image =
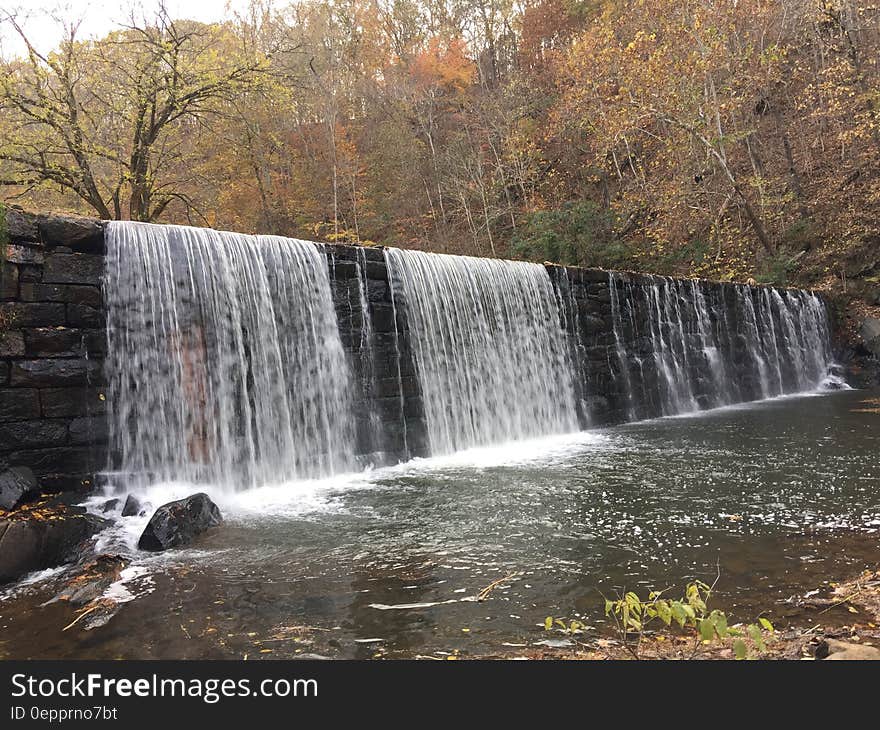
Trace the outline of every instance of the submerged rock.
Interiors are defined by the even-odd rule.
[[[36,493],[38,489],[37,481],[32,471],[27,467],[18,466],[9,468],[0,473],[0,509],[8,511],[12,510],[18,506],[28,497]]]
[[[106,513],[116,509],[120,501],[117,497],[106,501],[103,505],[101,509],[102,513]]]
[[[118,580],[123,569],[129,564],[129,560],[119,555],[107,554],[98,554],[94,559],[79,566],[74,574],[67,579],[63,587],[56,596],[54,600],[65,601],[77,606],[87,605],[99,598],[111,584]]]
[[[129,564],[129,560],[119,555],[101,554],[80,565],[67,578],[60,592],[55,596],[54,600],[67,603],[76,609],[75,617],[63,630],[67,630],[75,626],[86,631],[106,625],[119,611],[127,599],[108,594],[108,590],[113,584],[122,579],[123,571]]]
[[[132,495],[130,493],[127,497],[122,510],[121,516],[123,517],[136,516],[142,512],[142,507],[140,501]]]
[[[222,516],[219,509],[205,493],[198,493],[186,498],[163,505],[156,510],[140,538],[138,544],[139,549],[150,551],[160,551],[189,544],[196,536],[210,528],[221,524]]]

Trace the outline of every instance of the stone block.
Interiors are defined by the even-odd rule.
[[[371,319],[374,331],[380,333],[395,332],[395,322],[394,309],[390,304],[386,305],[377,304],[371,308]]]
[[[43,266],[39,265],[19,265],[19,279],[20,283],[29,283],[42,281],[43,271]]]
[[[13,362],[11,369],[11,382],[12,386],[45,387],[54,387],[84,385],[98,382],[102,376],[101,367],[99,363],[85,359],[72,359],[24,360]]]
[[[97,286],[101,285],[104,268],[104,256],[79,253],[55,253],[47,256],[44,268],[42,281],[46,283],[61,284],[75,284]]]
[[[14,299],[18,297],[19,287],[19,270],[17,266],[8,262],[0,263],[0,299]]]
[[[609,271],[598,269],[581,269],[581,280],[585,283],[608,283],[609,279]]]
[[[373,261],[367,260],[365,268],[365,276],[369,279],[388,282],[389,278],[387,266],[384,260],[378,261]]]
[[[45,475],[84,474],[91,472],[96,466],[98,460],[95,451],[89,447],[81,446],[62,446],[49,448],[27,449],[11,452],[8,456],[8,463],[26,465],[32,469],[37,477],[42,480]]]
[[[106,399],[102,390],[98,388],[70,387],[66,388],[49,388],[39,391],[39,399],[42,415],[46,417],[81,417],[102,414],[106,412]]]
[[[94,471],[79,473],[54,473],[44,474],[39,478],[42,490],[48,493],[71,492],[87,492],[93,487],[94,479]],[[90,447],[94,453],[93,463],[96,469],[101,468],[100,465],[106,464],[106,455],[99,446],[94,445]]]
[[[18,330],[0,330],[0,357],[20,357],[25,355],[24,338],[22,332]]]
[[[102,297],[100,289],[94,286],[28,283],[21,286],[21,300],[29,302],[60,302],[72,304],[77,304],[100,308],[102,304]]]
[[[338,259],[330,263],[330,276],[337,281],[356,279],[358,276],[358,266],[355,261],[341,260]]]
[[[41,265],[44,263],[44,250],[38,245],[26,245],[8,244],[6,247],[6,261],[12,263],[18,264]]]
[[[64,327],[49,327],[24,330],[25,350],[27,356],[33,358],[50,357],[71,357],[84,356],[84,335],[81,330]]]
[[[41,420],[21,421],[0,424],[0,449],[6,451],[26,448],[48,446],[60,446],[66,443],[68,435],[68,422],[64,420],[40,419]]]
[[[104,228],[101,222],[93,219],[65,216],[46,216],[39,219],[38,226],[41,240],[49,246],[64,246],[76,251],[87,253],[101,253],[104,249]]]
[[[399,397],[402,391],[404,398],[418,396],[420,391],[418,378],[413,376],[399,378],[393,377],[376,380],[373,385],[374,395],[379,398],[395,397]]]
[[[104,443],[108,440],[109,434],[109,424],[106,417],[95,416],[97,417],[82,417],[73,419],[70,423],[69,427],[70,443],[75,445],[82,444]]]
[[[40,404],[39,393],[36,389],[22,388],[0,388],[0,422],[5,422],[40,418]]]
[[[404,398],[402,404],[399,395],[395,397],[378,398],[374,401],[374,405],[378,414],[383,421],[392,421],[400,419],[401,409],[405,419],[419,420],[423,415],[423,407],[420,398],[416,397]]]
[[[67,304],[67,321],[70,326],[95,328],[104,326],[105,322],[104,310],[80,304]]]
[[[89,355],[102,358],[106,355],[108,346],[107,337],[107,333],[105,329],[90,329],[83,331],[85,338],[85,342],[86,350]]]
[[[66,312],[64,304],[56,303],[7,302],[0,305],[0,320],[5,321],[7,327],[40,327],[66,324]]]
[[[386,282],[374,279],[367,279],[367,297],[369,302],[390,302],[390,291]]]
[[[11,208],[6,208],[6,230],[11,241],[22,241],[39,242],[38,220],[37,216],[18,209],[9,207]]]

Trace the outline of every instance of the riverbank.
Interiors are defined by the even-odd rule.
[[[841,582],[830,581],[795,599],[794,604],[801,610],[797,620],[784,629],[763,633],[764,649],[759,649],[749,640],[749,659],[761,660],[880,660],[880,570],[867,570]],[[572,646],[531,648],[478,657],[485,659],[578,660],[735,660],[736,655],[732,639],[701,641],[694,631],[684,633],[671,630],[647,632],[637,649],[634,639],[627,645],[619,638],[612,635],[595,637],[565,636]],[[768,606],[768,613],[772,614],[773,608]]]
[[[880,569],[870,569],[838,581],[829,579],[779,604],[768,600],[762,614],[778,624],[772,632],[765,631],[761,650],[748,638],[749,660],[880,660]],[[571,632],[555,628],[549,631],[536,627],[511,636],[491,651],[473,652],[465,648],[471,628],[463,627],[460,641],[438,651],[390,651],[379,638],[362,640],[360,658],[436,660],[565,660],[569,661],[664,660],[735,660],[733,640],[700,641],[694,632],[665,629],[646,631],[638,647],[632,639],[627,647],[609,623]],[[34,657],[54,656],[64,641],[83,639],[92,652],[103,638],[117,639],[131,622],[123,618],[121,628],[107,624],[138,597],[138,590],[129,591],[124,585],[124,574],[137,575],[139,570],[127,568],[128,561],[117,556],[101,555],[45,583],[42,589],[35,583],[21,585],[18,590],[33,599],[22,604],[25,613],[38,614],[29,629],[48,640]],[[219,659],[344,658],[346,640],[342,626],[316,626],[290,621],[268,632],[252,631],[232,633],[222,629],[222,601],[216,599],[213,618],[209,613],[201,623],[183,619],[180,605],[170,612],[166,641],[177,634],[184,647],[182,658],[210,657]],[[470,598],[490,614],[507,601],[508,580],[498,579]],[[0,642],[0,659],[23,658],[8,637]],[[192,591],[199,585],[198,578],[183,568],[167,575],[175,581],[192,581]],[[0,617],[28,634],[27,628],[0,602]],[[152,588],[162,590],[164,578],[158,578]],[[863,542],[864,536],[854,536],[853,542]]]

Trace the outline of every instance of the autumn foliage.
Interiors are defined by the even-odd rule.
[[[880,252],[880,7],[848,0],[445,0],[313,0],[268,11],[257,3],[249,14],[211,27],[160,15],[94,42],[71,35],[52,54],[7,58],[0,67],[0,191],[7,202],[117,217],[189,223],[330,240],[354,240],[469,254],[561,259],[568,263],[773,281],[842,282],[848,277],[876,278]]]

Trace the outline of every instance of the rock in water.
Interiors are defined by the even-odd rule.
[[[106,501],[101,509],[102,513],[106,513],[116,509],[119,503],[119,498],[115,498]]]
[[[89,514],[81,507],[51,508],[52,515],[41,517],[19,514],[12,518],[0,519],[0,583],[15,580],[30,572],[54,567],[81,558],[81,544],[105,526],[106,521]]]
[[[222,522],[222,516],[218,508],[205,493],[197,493],[184,499],[168,503],[158,508],[150,520],[139,540],[138,547],[143,550],[152,551],[160,551],[189,544],[197,535]]]
[[[133,496],[134,495],[129,494],[124,504],[121,515],[122,517],[137,516],[141,511],[141,505],[138,499]]]
[[[27,467],[18,466],[7,469],[0,474],[0,509],[10,511],[16,507],[29,496],[36,493],[38,489],[37,481],[32,471]]]

